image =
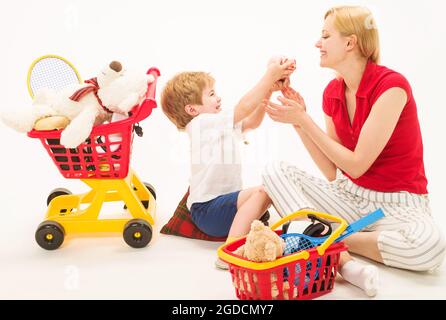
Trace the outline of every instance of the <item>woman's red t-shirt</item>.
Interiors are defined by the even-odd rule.
[[[353,121],[350,124],[345,95],[345,82],[341,79],[333,79],[325,89],[323,97],[323,111],[332,118],[337,135],[344,146],[352,151],[355,150],[361,130],[368,117],[373,106],[379,97],[390,88],[399,87],[405,90],[407,94],[407,102],[398,121],[395,129],[385,148],[365,174],[357,179],[351,178],[344,172],[355,184],[373,190],[383,192],[396,192],[405,191],[417,194],[427,194],[427,180],[425,174],[423,158],[423,145],[416,104],[409,84],[405,77],[399,73],[369,61],[364,72],[361,82],[356,94],[356,109]]]

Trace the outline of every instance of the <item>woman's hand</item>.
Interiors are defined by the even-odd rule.
[[[277,104],[270,101],[267,102],[266,111],[272,120],[283,123],[288,123],[298,127],[302,126],[308,116],[305,109],[305,106],[296,101],[282,97],[278,97],[278,99],[282,105]]]
[[[306,107],[305,102],[302,96],[295,90],[289,86],[289,81],[288,84],[282,88],[281,87],[281,91],[285,98],[296,101],[297,102],[304,107],[305,112],[306,111]]]

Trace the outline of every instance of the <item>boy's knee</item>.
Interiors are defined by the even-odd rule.
[[[255,194],[259,196],[265,202],[271,202],[271,200],[267,192],[266,191],[265,187],[263,185],[255,188]]]
[[[264,196],[262,197],[268,196],[266,192],[265,187],[262,185],[263,186],[259,186],[254,189],[254,193],[257,195]]]

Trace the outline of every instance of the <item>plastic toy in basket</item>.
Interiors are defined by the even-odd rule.
[[[106,234],[113,233],[122,235],[128,245],[135,248],[145,247],[151,241],[156,203],[155,189],[149,183],[143,183],[129,167],[133,138],[139,122],[148,117],[156,106],[155,95],[157,79],[160,74],[159,69],[151,68],[146,72],[156,79],[148,85],[144,100],[132,108],[130,116],[119,121],[94,127],[88,139],[76,148],[66,148],[60,144],[61,131],[29,131],[28,136],[39,140],[61,174],[67,179],[80,179],[91,189],[83,194],[74,195],[67,189],[57,188],[50,193],[47,199],[47,211],[45,221],[40,224],[35,235],[36,242],[44,249],[51,250],[59,248],[67,235],[84,234]],[[73,72],[72,64],[57,56],[46,56],[39,60],[39,64],[33,63],[29,74],[33,75],[35,66],[39,65],[39,72],[44,74],[43,79],[52,79],[56,81],[45,81],[44,86],[55,86],[80,80],[77,71]],[[122,208],[128,211],[132,218],[112,219],[98,219],[102,207],[105,202],[123,202]],[[115,136],[119,134],[120,140],[116,142]],[[117,144],[119,148],[111,147]]]

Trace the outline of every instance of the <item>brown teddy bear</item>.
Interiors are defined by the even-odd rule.
[[[285,249],[285,242],[278,234],[258,220],[252,222],[250,231],[246,238],[245,244],[240,247],[233,253],[254,262],[269,262],[274,261],[278,258],[282,257]],[[249,279],[249,273],[246,271],[238,271],[237,279],[242,279],[245,281],[234,281],[234,286],[240,291],[252,292],[252,290]],[[274,272],[270,274],[271,280],[271,295],[273,299],[277,298],[279,294],[277,283],[277,276]],[[290,288],[288,281],[283,281],[283,296],[287,301],[289,298],[288,292]],[[258,279],[256,274],[253,274],[252,281],[255,285]],[[297,297],[297,288],[294,288],[293,297]],[[258,290],[257,285],[254,289]]]
[[[285,243],[283,239],[278,236],[275,232],[258,220],[252,222],[250,231],[243,246],[239,247],[234,253],[254,262],[268,262],[273,261],[282,256],[285,248]]]

